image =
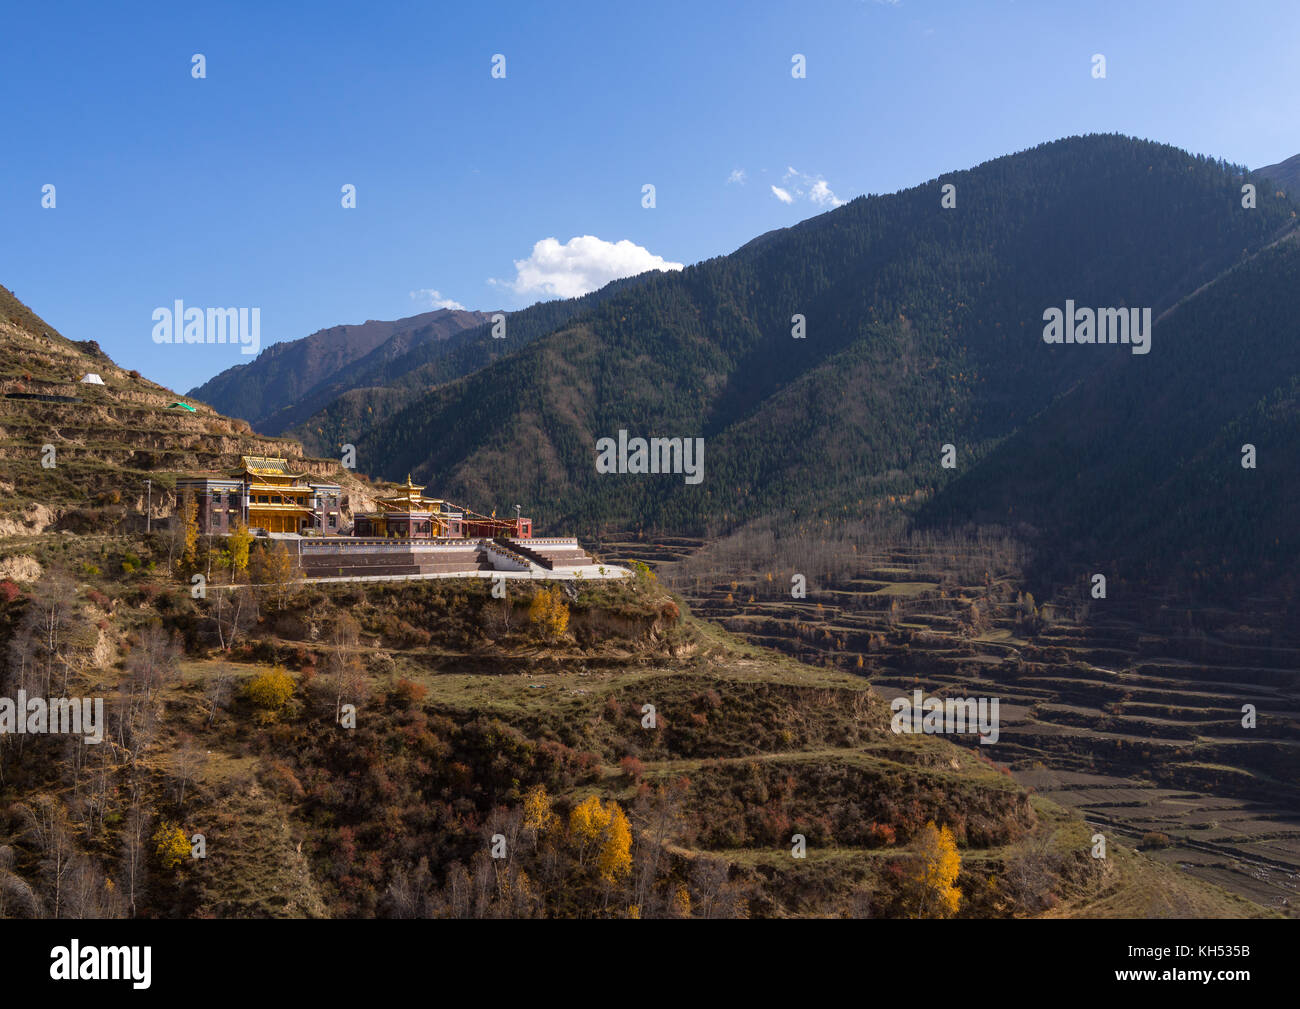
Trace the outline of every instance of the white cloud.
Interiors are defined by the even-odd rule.
[[[783,203],[788,204],[793,203],[793,198],[789,192],[774,185],[770,187],[774,196]]]
[[[828,184],[823,180],[818,179],[813,185],[809,193],[809,199],[820,206],[840,206],[845,202],[837,197],[829,188]]]
[[[410,292],[410,298],[436,309],[445,309],[464,310],[465,306],[451,299],[444,298],[439,291],[432,289],[422,289]]]
[[[732,170],[727,180],[727,185],[734,184],[744,185],[748,179],[744,169],[738,168]]]
[[[848,202],[836,196],[822,176],[813,176],[788,166],[782,181],[788,184],[792,182],[793,197],[801,199],[806,197],[810,202],[822,207],[838,207]],[[793,200],[778,196],[785,202],[793,202]],[[789,195],[787,190],[778,191]],[[774,192],[778,192],[777,188],[773,187]]]
[[[674,271],[683,269],[684,264],[667,261],[626,239],[611,243],[590,235],[575,236],[562,245],[553,237],[538,241],[527,259],[515,261],[517,275],[514,281],[490,280],[494,284],[508,287],[520,296],[543,295],[575,297],[597,290],[613,280],[637,275],[651,270]]]

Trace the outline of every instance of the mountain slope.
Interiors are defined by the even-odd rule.
[[[1267,178],[1280,185],[1291,195],[1295,195],[1294,191],[1300,191],[1300,153],[1281,162],[1258,169],[1253,174]]]
[[[1290,505],[1300,494],[1297,450],[1300,446],[1300,321],[1295,314],[1295,295],[1300,285],[1300,235],[1295,235],[1240,265],[1178,306],[1159,328],[1160,347],[1141,361],[1113,360],[1089,382],[1069,390],[989,456],[949,484],[927,512],[931,515],[1029,523],[1072,550],[1051,555],[1057,577],[1069,578],[1068,564],[1088,558],[1095,566],[1133,580],[1163,581],[1175,573],[1222,586],[1237,576],[1283,575],[1300,552],[1300,538]],[[1255,447],[1255,468],[1243,468],[1244,445]]]
[[[568,325],[465,377],[436,387],[372,426],[360,414],[332,436],[355,443],[372,470],[395,479],[409,470],[444,493],[525,506],[549,522],[646,523],[686,530],[728,524],[759,514],[862,512],[875,500],[932,494],[951,475],[938,467],[941,445],[955,444],[963,465],[984,455],[1059,397],[1108,368],[1144,364],[1125,347],[1048,347],[1042,342],[1043,309],[1073,300],[1080,305],[1151,307],[1155,316],[1295,227],[1295,204],[1265,193],[1253,212],[1240,208],[1241,169],[1162,145],[1115,136],[1088,136],[1055,142],[888,196],[865,198],[673,275],[657,275],[573,318]],[[693,486],[680,477],[595,473],[595,441],[622,430],[641,436],[705,438],[705,479]],[[958,209],[941,210],[939,185],[957,185]],[[790,338],[794,314],[806,316],[807,339]],[[1160,422],[1175,431],[1181,419],[1173,403]],[[1157,325],[1153,354],[1165,348]]]
[[[315,390],[339,380],[340,373],[364,358],[370,361],[398,357],[420,342],[441,343],[460,331],[484,323],[490,316],[481,312],[443,309],[393,321],[369,321],[360,325],[341,325],[318,331],[302,339],[271,344],[254,361],[232,367],[187,393],[225,413],[245,418],[259,430],[274,434],[281,433],[289,422],[272,420],[283,411],[310,397]]]

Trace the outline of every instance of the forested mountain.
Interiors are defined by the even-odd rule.
[[[762,514],[865,512],[882,501],[933,492],[1073,390],[1116,372],[1136,383],[1157,412],[1129,440],[1188,437],[1183,455],[1206,450],[1187,421],[1198,402],[1141,382],[1172,380],[1163,361],[1180,353],[1170,320],[1157,321],[1150,355],[1135,355],[1125,346],[1053,346],[1043,343],[1044,310],[1073,300],[1078,306],[1152,308],[1153,318],[1296,227],[1295,204],[1263,190],[1253,211],[1241,207],[1243,169],[1154,143],[1105,134],[1053,142],[888,196],[870,196],[678,273],[653,275],[571,317],[562,327],[463,377],[424,392],[372,425],[355,410],[321,436],[357,444],[362,468],[395,479],[410,472],[445,493],[506,506],[519,502],[546,526],[625,522],[696,531]],[[696,486],[675,475],[597,474],[594,442],[622,430],[633,436],[704,438],[706,475]],[[1242,386],[1263,399],[1279,382],[1276,355],[1242,359]],[[957,447],[957,469],[939,468],[944,444]],[[1016,471],[1019,482],[1054,479],[1059,472]],[[956,186],[956,208],[941,208],[941,185]],[[806,318],[806,338],[791,338],[794,315]],[[1240,353],[1252,343],[1219,344],[1219,353]]]
[[[1300,234],[1294,233],[1180,304],[1158,327],[1158,345],[1147,358],[1136,360],[1113,358],[1087,382],[1070,389],[990,455],[950,483],[924,513],[928,517],[1025,522],[1072,546],[1068,555],[1048,555],[1048,573],[1060,579],[1070,578],[1069,563],[1087,558],[1097,570],[1136,581],[1160,580],[1177,573],[1223,590],[1243,574],[1282,576],[1300,554],[1294,504],[1300,493],[1300,319],[1296,314],[1296,294],[1300,289]]]
[[[1297,194],[1293,190],[1300,190],[1300,153],[1278,163],[1258,169],[1254,174],[1267,178],[1283,187],[1288,194],[1294,198]]]
[[[443,309],[393,321],[371,321],[358,325],[341,325],[318,331],[302,339],[271,344],[254,361],[229,368],[186,395],[213,405],[218,411],[245,419],[265,434],[279,434],[294,421],[283,416],[284,411],[318,400],[323,389],[347,388],[348,376],[358,370],[358,362],[365,361],[364,367],[397,357],[414,347],[426,344],[440,346],[457,333],[481,323],[489,317],[482,312]],[[320,401],[325,403],[339,394],[336,390]]]

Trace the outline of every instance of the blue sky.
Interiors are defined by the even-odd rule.
[[[1223,2],[941,2],[937,0],[618,4],[609,2],[348,4],[312,3],[9,5],[0,42],[5,151],[0,163],[0,281],[71,339],[96,339],[118,363],[182,391],[247,358],[228,346],[158,346],[151,340],[153,310],[181,298],[190,307],[260,307],[263,345],[328,326],[417,314],[438,299],[480,309],[511,309],[573,291],[634,264],[692,262],[731,251],[761,232],[797,222],[862,193],[892,191],[1060,136],[1116,130],[1257,167],[1300,152],[1300,5],[1293,0]],[[342,185],[357,186],[357,209],[340,207]],[[1091,76],[1094,52],[1107,59],[1106,80]],[[806,56],[807,78],[790,75],[794,53]],[[206,57],[206,79],[190,76],[195,52]],[[56,208],[40,207],[45,184],[56,185]],[[492,57],[505,55],[506,78],[491,77]],[[645,183],[656,186],[654,209],[641,206]]]

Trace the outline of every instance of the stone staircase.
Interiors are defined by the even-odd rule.
[[[547,570],[585,566],[595,564],[594,559],[584,551],[575,539],[505,539],[498,542]]]

